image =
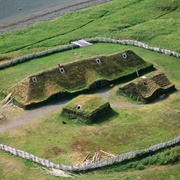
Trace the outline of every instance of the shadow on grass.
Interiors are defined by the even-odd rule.
[[[113,119],[119,115],[118,113],[111,108],[111,109],[105,112],[107,114],[101,117],[92,124],[92,125],[95,124],[101,124],[103,122],[109,121]]]

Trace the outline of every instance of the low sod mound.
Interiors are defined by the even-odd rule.
[[[15,100],[24,107],[33,104],[39,103],[45,101],[54,95],[59,95],[56,97],[60,98],[66,94],[71,93],[79,92],[90,88],[97,87],[101,87],[106,85],[113,81],[124,78],[124,80],[128,76],[134,74],[135,77],[137,77],[137,70],[140,74],[143,70],[150,71],[152,70],[152,64],[148,64],[141,58],[132,51],[128,50],[123,52],[118,53],[107,56],[94,57],[89,59],[80,60],[65,64],[59,64],[55,67],[32,75],[24,79],[13,87],[11,91]]]
[[[64,107],[62,111],[62,115],[64,115],[74,119],[78,119],[86,123],[86,124],[90,124],[96,122],[98,122],[98,120],[112,111],[109,102],[106,101],[97,95],[80,95],[71,101]]]
[[[118,92],[119,92],[133,99],[147,103],[156,99],[160,97],[161,96],[165,96],[166,93],[169,93],[175,91],[175,85],[171,83],[165,75],[164,73],[158,73],[154,74],[151,74],[149,77],[143,76],[136,81],[131,82],[124,86],[120,88],[119,88]]]

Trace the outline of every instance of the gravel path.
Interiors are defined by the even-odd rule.
[[[51,112],[55,111],[60,108],[64,106],[68,101],[67,99],[66,101],[62,101],[55,104],[45,106],[35,109],[31,110],[27,110],[25,114],[21,117],[15,120],[8,123],[9,124],[1,125],[0,128],[0,132],[4,131],[8,129],[13,128],[22,124],[28,122],[35,120],[42,117],[47,114]],[[151,103],[147,104],[129,104],[113,103],[112,102],[111,107],[128,107],[126,108],[139,107],[149,106],[151,105],[159,102],[164,100],[169,96],[165,96],[167,97],[161,99],[159,98],[155,101]],[[102,98],[106,100],[108,100],[110,96],[110,88],[104,88],[106,89],[101,89],[97,91],[97,94]],[[178,90],[177,92],[179,93],[180,91]]]
[[[35,120],[42,117],[47,114],[51,112],[55,111],[60,108],[64,106],[68,101],[62,101],[55,104],[45,106],[31,110],[27,110],[25,114],[23,116],[4,125],[1,125],[0,128],[0,132],[4,131],[8,129],[13,128],[22,124],[28,122]],[[98,93],[102,98],[107,100],[110,95],[109,89],[100,89],[102,90],[98,90]]]
[[[68,102],[66,101],[64,101],[60,102],[56,104],[44,106],[36,109],[31,110],[27,110],[25,114],[21,117],[15,120],[8,123],[9,124],[1,125],[0,128],[0,132],[1,132],[8,129],[13,128],[22,124],[28,122],[35,120],[42,117],[47,114],[56,110],[63,106],[63,105]]]
[[[0,128],[0,132],[4,131],[8,129],[13,128],[22,124],[28,122],[35,120],[42,117],[47,114],[51,112],[55,111],[60,108],[64,106],[68,101],[62,101],[55,104],[45,106],[31,110],[27,110],[25,114],[23,116],[4,125],[1,125]],[[102,98],[107,100],[110,95],[109,89],[101,89],[97,91],[99,92],[98,93]]]

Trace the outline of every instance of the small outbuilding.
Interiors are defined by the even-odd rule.
[[[163,98],[165,94],[176,90],[175,87],[175,85],[171,83],[165,75],[164,73],[156,73],[149,76],[150,77],[143,76],[141,77],[137,80],[131,82],[122,87],[119,88],[118,92],[124,94],[124,95],[133,99],[147,103],[156,99],[163,95]]]
[[[76,97],[65,106],[62,111],[62,115],[64,115],[74,119],[78,119],[86,123],[86,124],[90,124],[98,121],[103,116],[107,115],[112,110],[109,103],[101,98],[100,96],[96,95],[81,95],[77,97]]]

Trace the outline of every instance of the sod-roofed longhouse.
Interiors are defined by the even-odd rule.
[[[65,106],[62,111],[62,115],[64,115],[74,119],[78,119],[88,124],[95,123],[93,122],[98,122],[98,120],[104,116],[107,116],[112,110],[109,103],[97,95],[81,95],[77,97],[76,97]]]
[[[93,57],[88,59],[80,60],[65,64],[60,64],[55,67],[32,75],[24,79],[14,86],[11,90],[16,101],[20,104],[25,107],[35,103],[39,103],[45,101],[49,98],[56,97],[61,98],[65,94],[77,92],[88,89],[92,87],[100,87],[106,85],[111,82],[120,78],[126,77],[133,74],[136,78],[137,69],[140,74],[143,70],[152,71],[152,64],[147,63],[141,58],[132,51],[126,51],[106,56]]]
[[[171,83],[165,75],[166,74],[162,73],[157,72],[159,73],[154,73],[149,76],[150,77],[143,76],[136,81],[137,80],[135,80],[120,88],[119,89],[118,91],[123,94],[134,99],[142,101],[146,103],[147,103],[158,98],[159,97],[168,93],[175,91],[175,85]]]

